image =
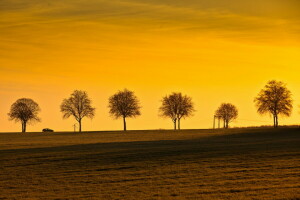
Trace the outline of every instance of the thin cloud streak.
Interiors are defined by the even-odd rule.
[[[167,0],[163,1],[147,1],[147,3],[135,0],[129,1],[116,1],[112,2],[108,1],[71,1],[62,1],[58,3],[49,4],[45,3],[36,5],[36,1],[32,1],[25,6],[23,5],[23,9],[9,12],[9,8],[7,14],[17,13],[16,20],[22,20],[21,16],[28,16],[28,21],[18,25],[29,25],[33,23],[39,24],[44,23],[51,23],[72,22],[95,22],[105,24],[111,24],[122,27],[135,27],[136,31],[146,30],[151,30],[158,27],[168,27],[174,31],[174,28],[195,30],[195,26],[199,30],[206,31],[213,30],[226,31],[230,30],[243,32],[248,31],[252,31],[277,27],[279,21],[288,25],[296,25],[299,20],[300,16],[294,15],[292,11],[290,16],[277,12],[270,16],[268,14],[262,15],[262,11],[272,10],[277,4],[273,2],[264,3],[262,7],[258,7],[263,3],[257,3],[256,13],[253,8],[245,9],[248,3],[237,1],[230,1],[231,3],[225,4],[223,0],[218,3],[213,4],[202,1],[188,1],[184,3],[176,1],[168,2]],[[287,5],[289,1],[280,1],[280,5]],[[244,11],[244,14],[237,10],[237,7]],[[15,23],[11,20],[8,27]],[[297,32],[298,28],[294,28],[293,32]],[[9,5],[6,7],[14,7]],[[222,8],[220,5],[224,5]]]

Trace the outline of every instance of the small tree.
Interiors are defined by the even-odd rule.
[[[109,106],[108,106],[110,110],[109,112],[113,117],[117,119],[121,117],[123,118],[123,122],[124,130],[125,132],[127,129],[126,122],[126,118],[131,117],[135,117],[141,115],[140,110],[140,104],[138,98],[135,96],[133,91],[130,91],[126,89],[122,90],[124,91],[120,91],[115,94],[109,98]]]
[[[162,117],[166,117],[171,118],[174,124],[174,130],[176,130],[176,123],[178,120],[178,128],[180,131],[180,119],[192,116],[193,112],[195,111],[194,109],[194,105],[190,96],[184,95],[184,96],[180,93],[172,93],[171,95],[163,97],[161,106],[159,109],[160,114]]]
[[[236,107],[232,104],[228,103],[223,103],[217,110],[215,113],[215,116],[222,119],[224,123],[224,128],[228,128],[229,127],[229,123],[236,119],[238,116],[238,111]]]
[[[40,111],[41,110],[39,106],[36,102],[31,99],[27,98],[20,98],[22,99],[18,99],[15,103],[13,103],[8,114],[10,120],[15,120],[15,122],[19,122],[20,121],[22,125],[22,132],[26,132],[27,123],[34,122],[39,122],[40,120],[41,119],[37,116]]]
[[[171,118],[172,121],[174,125],[174,130],[176,130],[177,126],[176,127],[177,117],[177,112],[178,108],[177,101],[175,93],[174,93],[171,95],[163,97],[162,102],[162,104],[160,108],[159,109],[160,114],[162,117],[166,117]]]
[[[292,106],[293,101],[291,97],[291,92],[287,89],[285,84],[279,81],[272,80],[267,83],[264,88],[260,91],[258,95],[254,100],[255,103],[257,108],[257,112],[260,114],[270,113],[273,117],[274,128],[278,127],[278,117],[279,115],[286,116],[290,116],[293,108],[293,104]]]
[[[95,114],[95,110],[96,109],[91,106],[91,101],[88,96],[87,92],[78,90],[75,90],[68,99],[64,99],[60,107],[64,119],[68,118],[71,116],[73,116],[79,124],[79,132],[81,132],[82,128],[81,124],[82,120],[84,117],[93,118]]]

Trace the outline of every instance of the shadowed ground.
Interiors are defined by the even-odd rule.
[[[126,133],[114,132],[84,133],[80,134],[68,133],[38,133],[22,134],[18,133],[0,134],[0,199],[161,199],[286,199],[293,200],[300,199],[300,129],[236,129],[225,131],[199,130],[184,130],[179,132],[169,131],[131,131]]]

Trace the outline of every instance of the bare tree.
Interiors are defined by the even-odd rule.
[[[238,116],[238,111],[236,107],[232,104],[228,103],[224,103],[216,110],[215,115],[215,116],[222,119],[224,123],[224,128],[228,128],[229,127],[229,123],[236,119]]]
[[[15,103],[13,103],[8,114],[10,120],[15,120],[15,122],[19,122],[20,121],[22,125],[22,132],[26,132],[27,123],[34,122],[39,122],[40,120],[41,119],[37,116],[40,111],[41,110],[39,106],[36,102],[31,99],[27,98],[20,98],[22,99],[18,99]]]
[[[138,98],[135,96],[134,92],[126,89],[122,90],[124,91],[120,91],[115,94],[109,98],[109,104],[110,114],[117,119],[121,117],[123,118],[123,122],[124,130],[125,132],[127,129],[126,122],[126,118],[131,117],[135,117],[141,115],[140,110],[140,104]]]
[[[162,102],[162,104],[160,108],[159,109],[160,115],[163,117],[167,117],[171,118],[171,119],[174,124],[174,130],[176,130],[177,126],[176,127],[177,118],[177,114],[178,106],[176,96],[174,92],[172,95],[167,96],[163,97]]]
[[[161,106],[159,109],[160,114],[162,117],[166,117],[171,118],[171,119],[174,124],[174,130],[176,130],[176,123],[178,120],[178,128],[180,131],[180,119],[192,116],[193,112],[195,111],[194,109],[194,105],[190,96],[184,95],[184,96],[180,93],[173,93],[170,95],[166,95],[168,96],[163,97]]]
[[[93,118],[95,114],[95,110],[96,109],[91,106],[91,101],[88,96],[87,92],[78,90],[75,90],[68,99],[64,99],[60,107],[64,119],[68,118],[71,116],[73,116],[79,124],[79,132],[81,132],[82,128],[81,124],[82,120],[84,117]]]
[[[273,117],[274,128],[278,127],[278,117],[279,115],[286,116],[290,116],[293,108],[293,104],[292,106],[293,101],[291,97],[291,92],[286,88],[286,84],[283,83],[279,81],[272,80],[267,83],[264,88],[260,91],[258,95],[254,100],[255,103],[257,108],[257,113],[262,114],[268,113],[274,116]]]

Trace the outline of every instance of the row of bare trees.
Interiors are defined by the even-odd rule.
[[[88,96],[87,92],[78,90],[75,90],[70,96],[69,98],[64,99],[60,106],[60,110],[63,115],[63,119],[66,119],[72,116],[78,122],[79,126],[79,132],[83,131],[82,130],[82,119],[86,117],[92,119],[95,115],[95,109],[92,105],[91,99]],[[126,124],[126,118],[139,116],[141,107],[138,98],[134,94],[134,92],[126,89],[118,92],[109,98],[109,107],[111,116],[117,119],[122,117],[124,125],[124,130],[127,131]],[[22,132],[26,132],[26,127],[27,123],[38,122],[40,121],[38,114],[41,110],[39,106],[36,102],[31,99],[23,98],[18,100],[12,104],[10,111],[8,114],[10,120],[14,120],[17,122],[21,122],[22,126]]]
[[[290,116],[292,112],[293,106],[292,94],[291,93],[283,82],[272,80],[267,83],[263,89],[262,89],[254,100],[254,102],[257,108],[257,112],[260,114],[270,114],[273,119],[273,125],[275,128],[278,127],[278,116]],[[230,123],[238,117],[238,112],[237,108],[233,105],[229,103],[223,103],[217,110],[215,113],[215,117],[219,119],[223,120],[224,128],[228,128]]]
[[[278,117],[281,115],[286,116],[290,116],[293,108],[293,101],[291,97],[291,92],[287,89],[285,84],[279,81],[272,80],[268,82],[264,88],[260,91],[258,95],[254,100],[258,113],[263,114],[271,114],[273,118],[274,127],[278,127]],[[163,117],[170,118],[174,124],[174,129],[180,129],[180,123],[181,119],[192,116],[195,111],[193,102],[191,97],[175,92],[162,98],[162,104],[159,108],[159,114]],[[111,96],[109,99],[109,112],[111,116],[117,119],[122,118],[125,132],[127,129],[126,122],[126,118],[136,117],[141,115],[140,109],[141,109],[140,103],[134,92],[126,89]],[[86,117],[92,119],[95,115],[95,108],[91,106],[91,101],[86,91],[75,90],[69,98],[64,99],[60,107],[64,119],[73,116],[79,124],[79,130],[81,133],[82,127],[82,119]],[[10,120],[14,120],[22,123],[22,132],[26,132],[27,123],[40,121],[38,114],[41,110],[38,104],[31,99],[26,98],[22,98],[13,103],[8,114]],[[232,104],[228,103],[224,103],[215,111],[215,117],[223,121],[224,128],[228,128],[230,122],[238,118],[238,109]]]

